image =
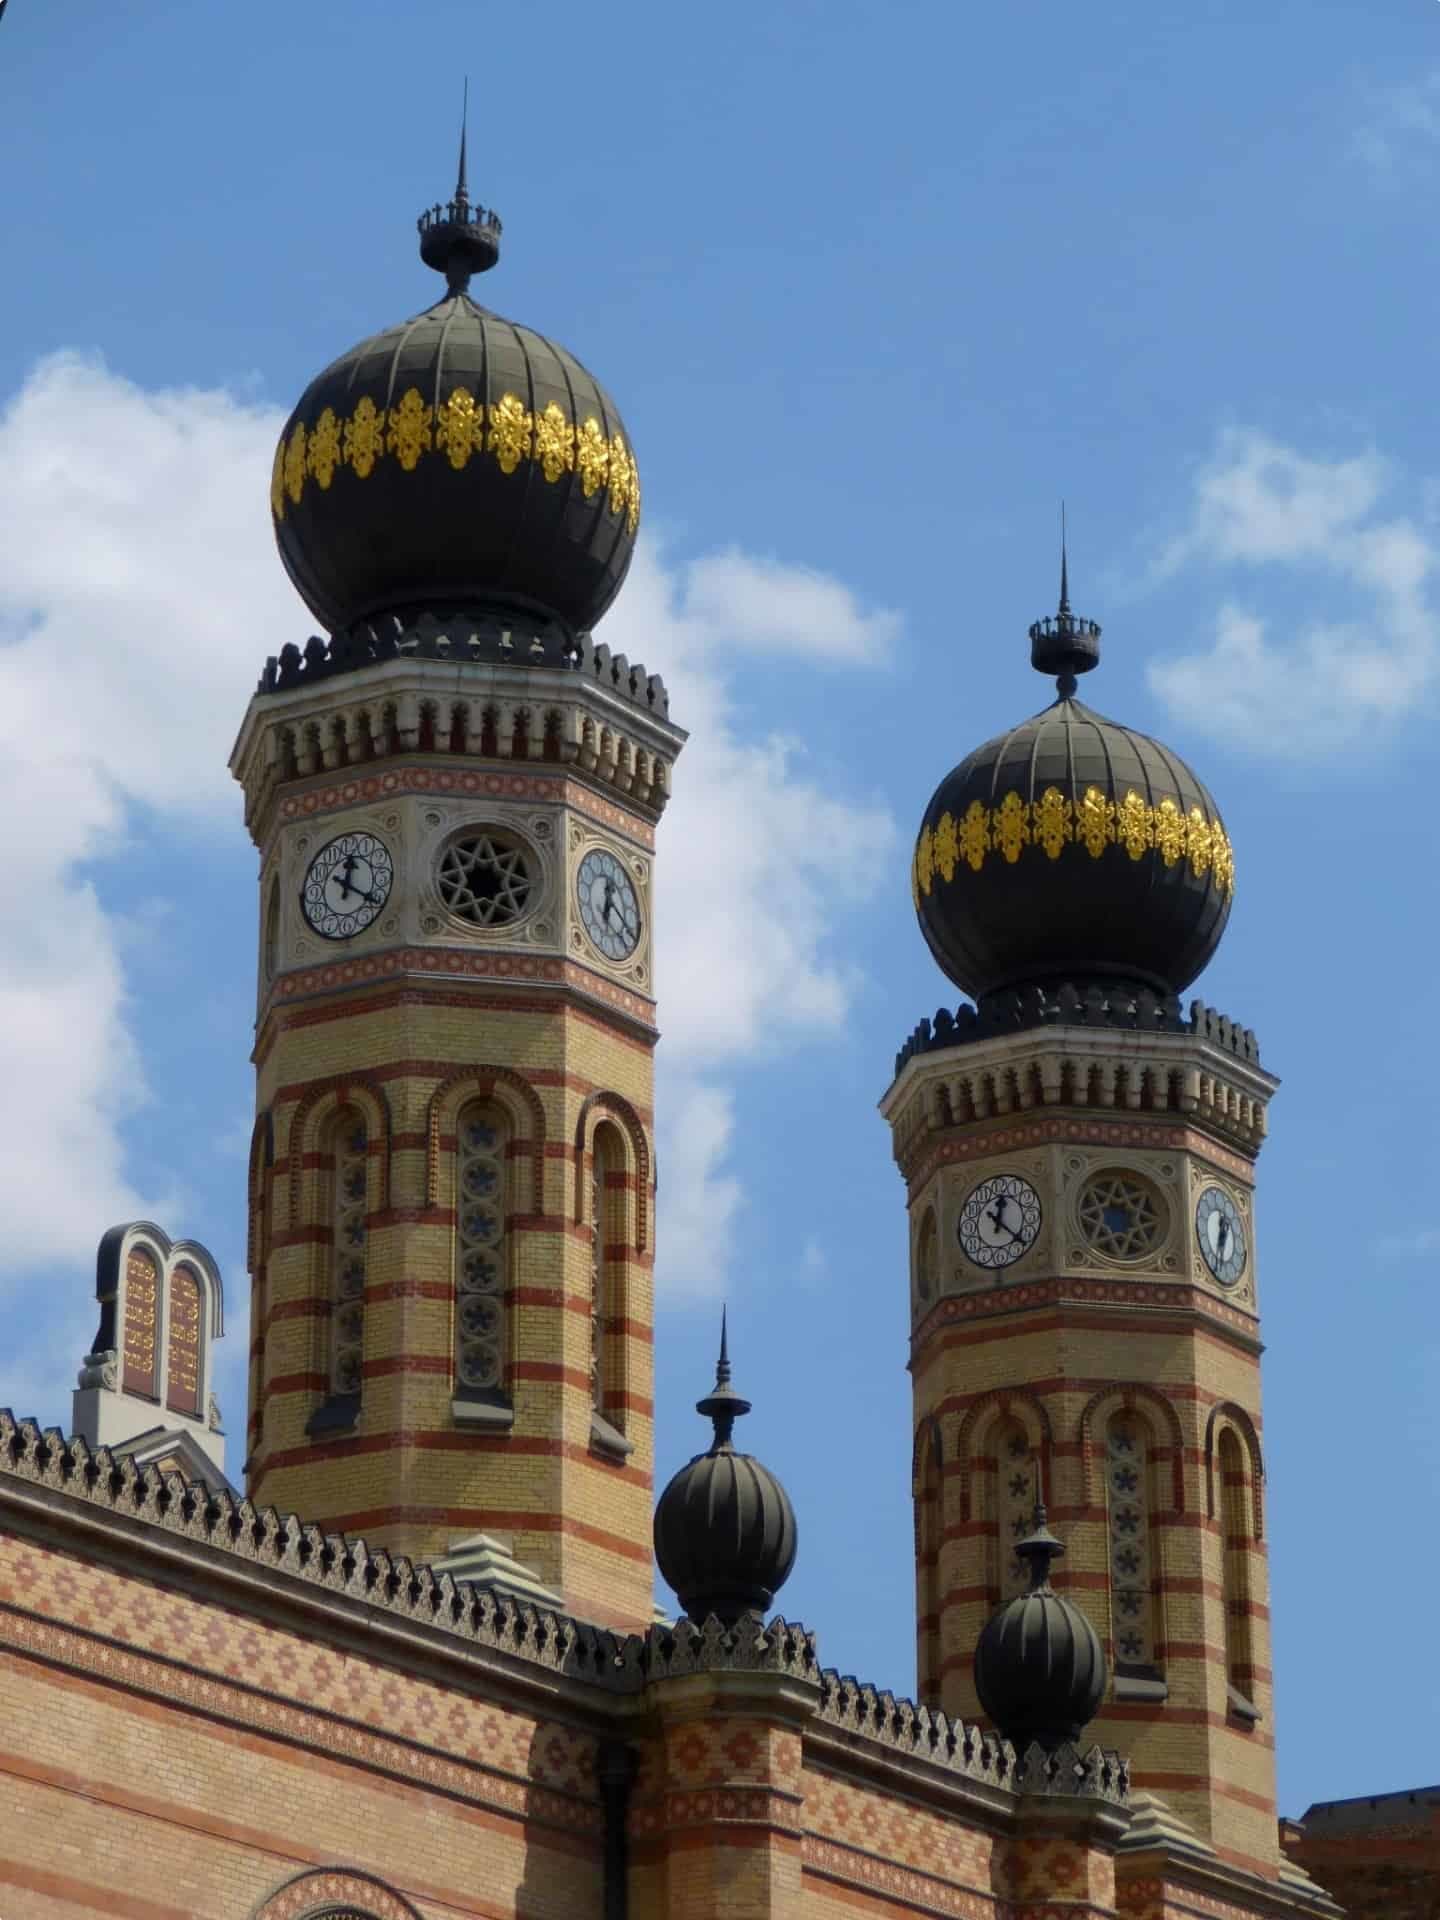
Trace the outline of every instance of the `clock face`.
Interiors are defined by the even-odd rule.
[[[1224,1189],[1213,1185],[1205,1188],[1199,1196],[1196,1209],[1196,1232],[1203,1258],[1216,1281],[1227,1287],[1236,1285],[1243,1272],[1249,1255],[1245,1226],[1236,1203]]]
[[[367,928],[385,907],[393,880],[393,862],[387,847],[373,835],[362,831],[339,835],[316,852],[307,871],[301,894],[302,911],[311,928],[326,939],[345,940]]]
[[[623,961],[635,951],[640,937],[640,910],[634,886],[622,863],[609,850],[592,848],[582,859],[577,873],[577,899],[582,922],[591,941],[603,956],[612,961]]]
[[[976,1265],[991,1269],[1005,1267],[1020,1258],[1034,1243],[1040,1231],[1042,1211],[1038,1194],[1026,1180],[1014,1174],[999,1174],[979,1183],[967,1197],[960,1215],[957,1231],[962,1252]]]

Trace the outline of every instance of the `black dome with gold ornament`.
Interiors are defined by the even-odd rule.
[[[922,931],[941,969],[982,1006],[1010,990],[1072,988],[1178,995],[1199,975],[1219,944],[1230,910],[1234,881],[1233,851],[1215,801],[1188,766],[1162,743],[1095,713],[1075,698],[1077,675],[1098,665],[1100,628],[1070,610],[1064,553],[1058,614],[1030,627],[1032,665],[1058,677],[1059,698],[1041,713],[974,750],[939,784],[926,810],[913,862],[913,893]]]
[[[499,259],[499,217],[468,199],[463,133],[454,199],[426,211],[419,219],[421,258],[446,276],[449,291],[434,307],[351,348],[311,382],[286,424],[275,458],[270,501],[277,540],[286,571],[314,614],[333,634],[390,612],[403,619],[424,612],[511,616],[541,626],[558,621],[573,634],[588,630],[613,601],[631,560],[640,512],[639,479],[629,439],[614,403],[590,373],[561,346],[478,305],[468,294],[469,280]]]

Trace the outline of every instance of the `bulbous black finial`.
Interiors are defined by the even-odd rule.
[[[1077,1739],[1099,1707],[1108,1677],[1101,1641],[1085,1615],[1055,1592],[1048,1577],[1052,1561],[1065,1551],[1062,1543],[1049,1531],[1038,1462],[1032,1532],[1015,1545],[1016,1555],[1027,1564],[1030,1584],[1026,1591],[1000,1608],[985,1625],[976,1646],[974,1677],[982,1707],[1004,1736],[1023,1753],[1033,1740],[1049,1751]]]
[[[417,219],[421,256],[427,265],[445,274],[451,295],[465,292],[473,275],[489,270],[498,261],[501,226],[498,214],[470,202],[467,179],[468,77],[465,82],[456,190],[447,206],[429,208]]]
[[[1098,664],[1101,627],[1097,623],[1074,615],[1070,606],[1068,587],[1068,558],[1064,505],[1062,501],[1062,543],[1059,599],[1056,616],[1035,622],[1029,629],[1032,666],[1039,672],[1056,675],[1060,698],[1069,698],[1075,694],[1078,674],[1091,670]]]
[[[713,1444],[676,1473],[661,1495],[654,1514],[654,1542],[658,1567],[691,1619],[702,1620],[710,1614],[731,1625],[744,1614],[765,1614],[793,1567],[798,1539],[794,1511],[782,1485],[758,1460],[733,1448],[730,1437],[735,1418],[749,1411],[751,1404],[731,1389],[726,1322],[724,1314],[714,1390],[697,1403],[697,1411],[714,1421]]]

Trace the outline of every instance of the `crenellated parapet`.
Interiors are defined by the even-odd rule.
[[[1201,1129],[1253,1160],[1265,1138],[1268,1104],[1278,1082],[1260,1067],[1256,1036],[1196,1000],[1184,1016],[1177,1001],[1146,994],[1108,998],[1094,987],[1085,993],[1063,988],[1054,996],[1036,995],[1016,1010],[1015,1024],[1007,1025],[991,1008],[982,1016],[965,1006],[921,1022],[896,1058],[896,1078],[881,1107],[892,1126],[895,1158],[908,1181],[920,1175],[932,1137],[954,1129],[1057,1109],[1171,1117]]]
[[[259,844],[269,828],[276,792],[288,782],[372,768],[379,762],[414,755],[548,765],[578,776],[653,822],[669,800],[674,759],[687,736],[669,720],[664,682],[587,637],[571,642],[554,630],[523,636],[510,629],[441,622],[428,615],[413,628],[360,647],[354,635],[287,648],[268,663],[232,754],[231,768],[245,790],[246,822]]]

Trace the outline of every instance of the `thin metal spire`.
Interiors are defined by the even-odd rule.
[[[458,202],[468,202],[467,169],[468,96],[468,75],[464,77],[462,103],[462,116],[456,196]]]
[[[735,1419],[750,1411],[751,1404],[735,1391],[731,1384],[731,1369],[728,1353],[727,1310],[722,1306],[722,1325],[720,1350],[714,1386],[709,1394],[696,1403],[697,1411],[714,1422],[715,1434],[712,1451],[729,1447]]]
[[[728,1386],[731,1378],[731,1371],[728,1355],[727,1305],[722,1303],[722,1324],[720,1350],[716,1380],[717,1386]]]
[[[1062,549],[1060,591],[1058,612],[1061,617],[1070,615],[1070,606],[1068,592],[1068,564],[1065,503],[1062,499],[1061,507],[1062,517]]]

